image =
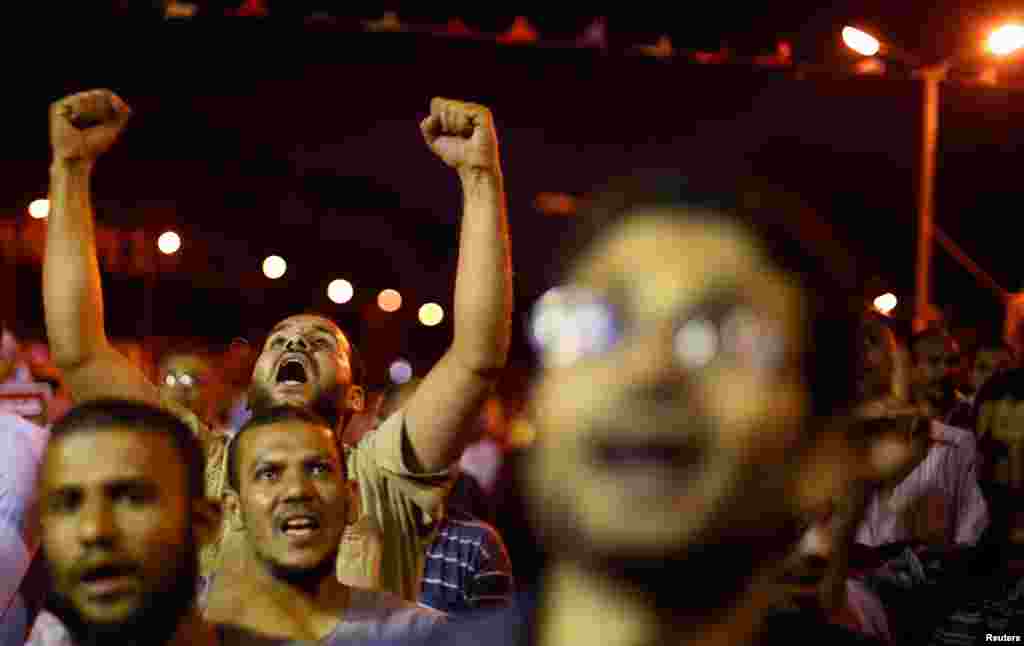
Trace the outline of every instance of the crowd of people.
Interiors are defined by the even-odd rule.
[[[509,231],[497,134],[488,107],[436,98],[420,127],[426,146],[451,169],[463,192],[451,345],[425,377],[381,392],[368,391],[361,356],[344,331],[327,317],[301,312],[279,321],[261,345],[235,344],[223,355],[182,346],[160,358],[155,381],[110,341],[104,328],[104,299],[96,257],[90,181],[95,165],[128,125],[132,110],[110,90],[93,90],[62,98],[50,111],[51,183],[42,289],[51,369],[32,368],[12,336],[5,333],[0,374],[6,383],[46,383],[57,406],[34,414],[0,413],[0,642],[7,644],[508,644],[773,644],[812,638],[840,644],[966,644],[1021,640],[1024,519],[1015,502],[1024,479],[1024,372],[1010,346],[998,338],[965,352],[940,324],[910,335],[861,303],[853,266],[823,252],[812,228],[742,182],[701,183],[665,174],[615,179],[586,197],[573,238],[558,251],[553,287],[526,314],[514,313]],[[513,320],[526,317],[541,365],[515,422],[529,427],[533,442],[511,449],[510,420],[494,388],[506,368]]]

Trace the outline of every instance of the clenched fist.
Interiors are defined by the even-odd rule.
[[[119,97],[109,90],[100,89],[73,94],[54,103],[50,109],[50,139],[55,161],[92,161],[109,149],[122,131],[131,114],[131,110]]]
[[[435,97],[431,102],[430,113],[420,124],[422,134],[430,149],[449,166],[461,173],[472,171],[480,171],[497,174],[500,170],[497,138],[491,114],[487,107],[477,104]]]

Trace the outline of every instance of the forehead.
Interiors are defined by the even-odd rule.
[[[752,236],[739,226],[707,212],[682,213],[663,209],[634,211],[601,238],[580,258],[573,275],[574,281],[592,288],[619,293],[630,309],[654,316],[671,315],[680,307],[720,290],[734,291],[743,297],[787,307],[796,304],[796,288],[786,286],[790,281],[770,262]]]
[[[182,453],[166,433],[154,431],[141,431],[114,426],[75,431],[51,441],[45,455],[41,482],[43,489],[66,486],[89,487],[126,479],[145,479],[162,488],[185,490],[186,478]]]
[[[337,455],[337,448],[331,430],[319,425],[301,421],[286,421],[263,425],[249,429],[238,438],[242,442],[239,446],[241,463],[248,463],[271,456],[278,458],[286,458],[293,455],[298,456],[314,453]]]
[[[347,339],[339,327],[332,321],[324,317],[316,315],[296,315],[285,319],[276,324],[272,329],[270,333],[272,335],[282,331],[290,331],[305,332],[320,331],[331,335],[347,343]]]

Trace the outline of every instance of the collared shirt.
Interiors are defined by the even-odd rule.
[[[40,543],[40,533],[31,513],[34,507],[38,472],[50,431],[13,414],[0,412],[0,458],[4,466],[0,471],[0,638],[10,638],[18,634],[24,641],[33,620],[31,606],[39,601],[23,598],[21,588]]]
[[[874,547],[891,543],[920,540],[948,545],[974,545],[989,523],[988,509],[977,479],[977,450],[975,437],[967,431],[934,421],[931,424],[932,444],[921,463],[887,496],[876,494],[869,502],[865,517],[856,535],[857,542]]]
[[[505,606],[511,603],[514,584],[510,559],[500,535],[491,525],[468,516],[448,517],[442,524],[439,532],[428,552],[420,596],[420,604],[433,609],[456,615],[463,614],[484,608]]]

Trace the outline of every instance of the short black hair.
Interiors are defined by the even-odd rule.
[[[255,413],[239,430],[229,441],[227,447],[227,481],[230,488],[237,493],[240,485],[240,480],[238,469],[237,447],[241,436],[250,429],[268,425],[286,422],[301,422],[316,426],[320,426],[330,430],[337,443],[337,434],[335,429],[326,419],[307,409],[290,405],[279,405]]]
[[[863,308],[860,290],[862,283],[856,261],[824,220],[793,194],[753,179],[692,178],[680,176],[678,172],[655,169],[617,178],[583,199],[577,219],[579,223],[556,260],[555,279],[564,283],[582,255],[620,223],[649,209],[658,215],[686,219],[731,222],[750,232],[777,268],[798,279],[805,295],[807,344],[803,354],[804,376],[811,395],[811,415],[827,417],[848,409],[856,398],[856,367],[859,354],[858,334]]]
[[[74,433],[110,430],[114,427],[141,432],[162,433],[168,436],[179,451],[187,472],[188,494],[193,501],[205,497],[205,455],[199,441],[185,422],[167,410],[157,406],[138,401],[115,399],[98,399],[75,406],[53,425],[50,431],[51,442]]]

